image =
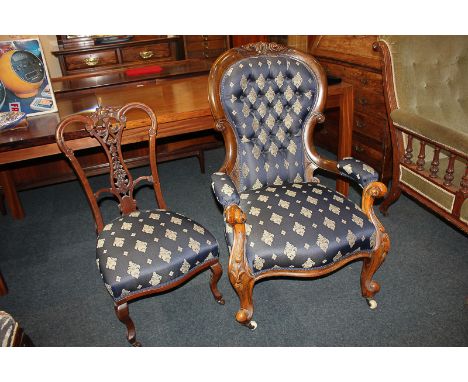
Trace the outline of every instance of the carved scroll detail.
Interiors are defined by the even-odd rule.
[[[255,53],[260,54],[281,53],[285,52],[289,49],[288,48],[282,45],[278,44],[274,42],[258,42],[254,43],[250,43],[240,47],[239,50],[241,51],[243,50],[247,52],[257,52]]]
[[[132,179],[128,170],[124,164],[121,152],[119,150],[119,146],[121,142],[122,133],[126,125],[126,117],[119,114],[119,108],[113,107],[104,107],[99,106],[96,110],[89,118],[93,121],[93,125],[86,125],[87,131],[100,142],[108,153],[110,161],[110,170],[111,182],[122,197],[129,195],[130,189],[129,185],[132,185]]]

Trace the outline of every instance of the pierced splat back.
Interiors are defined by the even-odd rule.
[[[157,123],[156,118],[152,110],[144,104],[135,102],[127,104],[121,108],[113,107],[99,107],[90,115],[72,115],[61,121],[56,130],[56,140],[60,149],[68,158],[84,189],[96,223],[97,233],[101,232],[104,226],[102,215],[98,203],[99,197],[104,193],[111,193],[118,201],[121,214],[127,214],[137,210],[137,204],[134,195],[136,185],[143,181],[147,181],[153,184],[155,195],[159,208],[165,209],[166,205],[161,191],[156,161],[156,141]],[[149,133],[151,176],[142,176],[134,180],[124,161],[121,149],[123,131],[126,126],[126,115],[128,111],[134,109],[139,109],[147,113],[151,121]],[[94,193],[83,169],[74,154],[72,140],[68,141],[64,140],[64,131],[70,124],[82,123],[89,135],[97,140],[105,151],[109,165],[110,187],[100,189]]]

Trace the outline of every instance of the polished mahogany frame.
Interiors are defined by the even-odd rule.
[[[103,218],[98,204],[99,198],[104,193],[111,194],[118,201],[121,214],[128,214],[137,210],[137,204],[133,196],[136,187],[140,182],[145,181],[153,185],[156,200],[160,209],[167,209],[161,190],[156,160],[156,148],[157,122],[155,114],[147,105],[136,102],[126,104],[122,108],[112,107],[98,107],[95,112],[88,115],[77,114],[69,116],[61,121],[56,130],[56,140],[59,147],[69,160],[80,182],[83,187],[95,221],[97,234],[103,230],[104,226]],[[94,194],[84,171],[71,148],[72,140],[67,141],[64,136],[66,127],[79,123],[83,125],[90,136],[98,140],[106,153],[109,164],[110,187],[99,189]],[[126,126],[126,113],[132,110],[139,110],[144,112],[150,117],[151,123],[149,130],[149,142],[151,175],[138,177],[134,180],[124,161],[121,148],[123,132]],[[218,282],[222,275],[222,268],[217,257],[206,262],[174,281],[159,287],[145,289],[127,296],[114,303],[115,312],[118,318],[127,327],[127,340],[134,346],[141,345],[136,339],[135,325],[129,315],[128,302],[149,295],[158,294],[175,288],[210,267],[211,271],[210,287],[216,301],[221,304],[225,304],[223,298],[217,287]]]
[[[374,225],[377,232],[375,249],[369,252],[358,252],[321,269],[303,270],[270,270],[255,276],[247,261],[245,249],[246,241],[246,235],[245,228],[246,216],[239,206],[234,204],[225,208],[224,213],[227,223],[232,226],[234,237],[229,259],[228,272],[230,281],[240,300],[240,308],[236,315],[236,321],[252,329],[256,328],[256,323],[252,320],[253,312],[253,289],[255,282],[265,278],[283,276],[288,276],[302,278],[314,278],[329,274],[349,263],[359,259],[363,261],[363,266],[361,274],[361,291],[371,307],[375,309],[376,303],[373,297],[380,289],[379,284],[371,278],[383,262],[390,247],[389,238],[384,228],[375,215],[373,208],[374,199],[381,197],[386,194],[386,186],[380,182],[372,182],[364,188],[362,196],[362,208],[364,212]],[[326,98],[326,76],[324,71],[317,61],[311,56],[291,48],[284,47],[278,44],[259,42],[232,49],[226,52],[217,59],[210,72],[208,93],[211,110],[218,130],[222,132],[226,148],[226,155],[224,163],[219,171],[229,175],[237,182],[235,171],[237,159],[237,142],[234,128],[227,119],[220,98],[220,86],[225,71],[234,63],[245,58],[263,55],[280,55],[303,62],[316,74],[320,85],[318,90],[316,106],[303,131],[305,147],[305,176],[307,182],[317,181],[314,177],[314,172],[318,167],[338,175],[337,162],[323,158],[318,154],[313,144],[313,134],[316,124],[324,121],[323,111]]]
[[[389,206],[398,199],[403,191],[433,211],[441,216],[466,233],[468,233],[468,224],[460,219],[461,208],[468,196],[468,153],[462,154],[441,143],[415,133],[406,128],[393,123],[390,114],[398,108],[395,88],[391,54],[387,44],[383,41],[374,42],[373,48],[381,53],[383,60],[383,70],[384,92],[393,152],[393,168],[392,183],[388,195],[380,206],[380,211],[387,216]],[[400,165],[454,196],[454,201],[451,213],[445,210],[417,190],[404,183],[400,182]],[[464,173],[458,186],[453,184],[454,163],[456,158],[467,162]],[[439,157],[441,150],[448,152],[449,156],[448,164],[443,177],[438,176],[439,168]],[[425,147],[427,143],[434,146],[434,155],[429,169],[425,170]],[[420,151],[417,155],[416,161],[413,161],[413,139],[420,140]],[[405,149],[403,133],[409,137]]]

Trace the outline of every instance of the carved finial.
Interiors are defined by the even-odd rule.
[[[274,42],[258,42],[256,43],[250,43],[240,47],[239,49],[244,50],[248,52],[252,52],[253,51],[259,54],[277,53],[286,51],[288,48],[282,45],[278,44]]]

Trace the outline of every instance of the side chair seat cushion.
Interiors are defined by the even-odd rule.
[[[341,194],[316,183],[296,183],[279,186],[270,186],[255,190],[246,191],[240,195],[241,201],[240,206],[246,214],[246,252],[248,261],[255,274],[273,269],[308,269],[328,266],[357,251],[368,251],[373,249],[375,245],[376,231],[374,226],[360,208]],[[232,227],[226,224],[226,234],[228,245],[232,248],[233,240]]]
[[[206,228],[194,221],[177,213],[164,210],[154,210],[150,211],[137,211],[120,217],[107,224],[97,238],[97,263],[103,279],[109,292],[116,301],[134,292],[138,292],[148,288],[155,289],[160,288],[184,276],[205,262],[218,256],[218,244],[215,238]]]

